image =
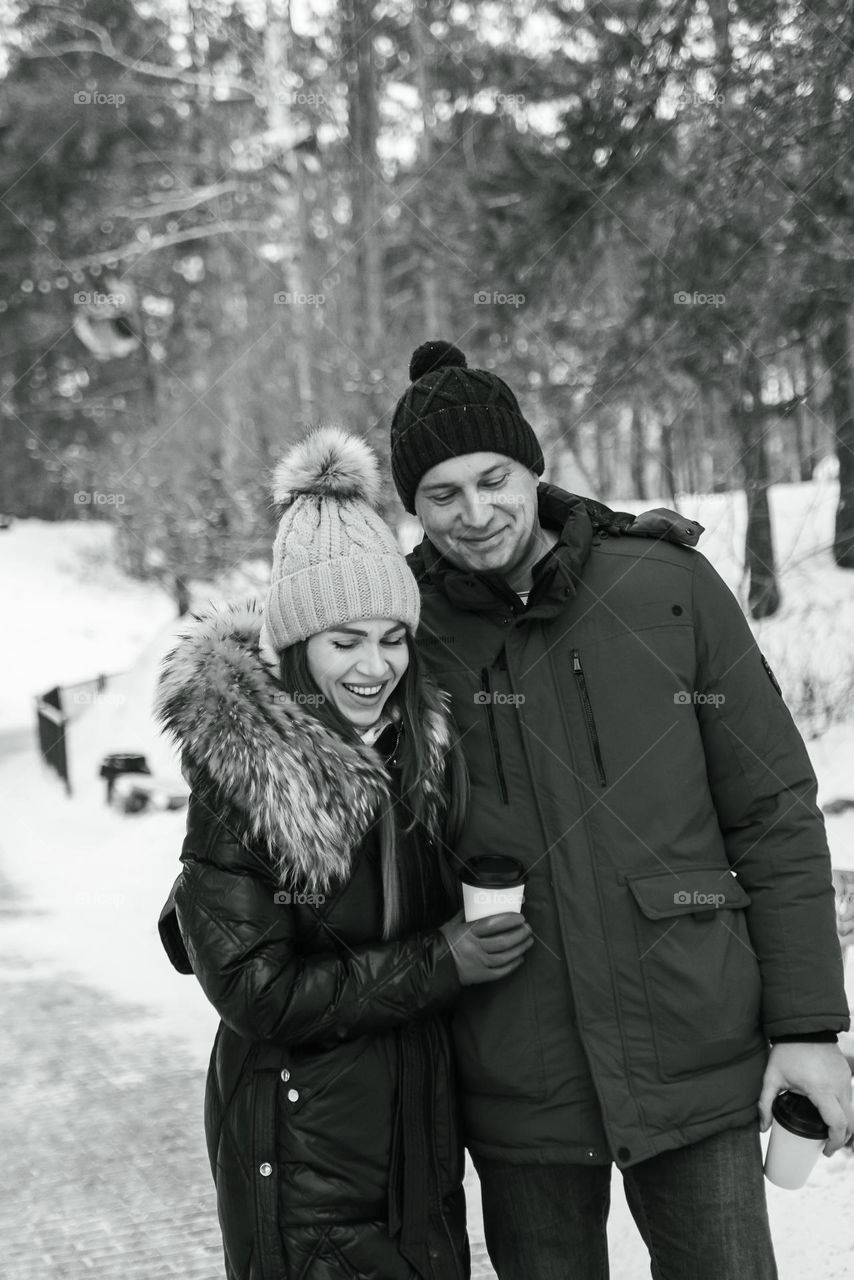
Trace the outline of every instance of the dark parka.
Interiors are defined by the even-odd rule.
[[[849,1027],[829,857],[808,754],[736,600],[702,554],[678,543],[680,520],[660,538],[631,536],[631,517],[610,537],[593,530],[602,509],[542,483],[538,490],[540,523],[561,533],[556,548],[537,565],[527,608],[499,575],[470,573],[451,567],[425,538],[408,558],[423,591],[419,645],[451,699],[471,777],[471,806],[458,855],[500,852],[520,858],[530,870],[524,910],[538,940],[520,969],[501,984],[462,991],[452,1022],[468,1144],[476,1155],[512,1162],[633,1163],[758,1118],[758,1100],[771,1036]]]
[[[158,693],[158,717],[183,747],[186,775],[194,781],[175,897],[178,925],[195,975],[221,1018],[209,1066],[204,1125],[216,1190],[228,1280],[326,1280],[357,1276],[366,1280],[466,1280],[469,1274],[462,1181],[464,1169],[447,1025],[443,1015],[461,988],[454,961],[436,921],[402,940],[383,943],[381,864],[373,819],[381,797],[396,793],[394,760],[386,769],[380,746],[395,730],[386,730],[374,747],[347,744],[281,691],[258,657],[261,611],[252,603],[195,620],[164,665]],[[422,1110],[428,1138],[424,1161],[430,1207],[424,1242],[425,1270],[409,1264],[397,1247],[401,1179],[406,1176],[400,1083],[401,1039],[417,1034],[423,1077],[407,1105]],[[422,692],[430,808],[424,839],[439,834],[444,805],[444,757],[450,737],[446,707],[434,685],[425,679]],[[454,913],[453,901],[438,913],[440,923]]]

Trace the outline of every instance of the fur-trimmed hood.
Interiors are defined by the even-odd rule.
[[[390,776],[379,754],[371,746],[347,742],[281,689],[258,649],[264,611],[255,599],[192,616],[177,644],[163,660],[154,713],[162,727],[246,817],[249,835],[267,846],[279,885],[326,891],[335,880],[348,878],[354,853],[390,793]],[[418,720],[426,739],[427,832],[436,837],[446,805],[444,759],[452,738],[447,696],[426,674],[421,680],[422,707]]]

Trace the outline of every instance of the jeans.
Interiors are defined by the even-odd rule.
[[[626,1200],[650,1255],[652,1280],[778,1280],[767,1213],[758,1122],[744,1127],[723,1131],[696,1143],[657,1155],[623,1170]],[[499,1280],[607,1280],[609,1274],[606,1229],[610,1200],[611,1165],[517,1165],[473,1158],[481,1181],[486,1246]]]

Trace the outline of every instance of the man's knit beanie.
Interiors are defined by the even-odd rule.
[[[391,425],[391,466],[394,483],[406,511],[415,514],[414,496],[423,475],[434,466],[453,457],[476,452],[496,452],[517,460],[540,476],[544,470],[543,454],[535,433],[522,414],[511,388],[497,374],[468,367],[464,353],[446,341],[427,341],[415,350],[409,366],[410,386],[398,402]]]

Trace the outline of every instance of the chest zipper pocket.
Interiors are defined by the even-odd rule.
[[[598,734],[593,713],[592,705],[578,650],[574,648],[571,652],[572,667],[578,687],[589,740],[594,759],[596,764],[600,785],[604,787],[608,786]]]
[[[500,746],[494,714],[488,668],[484,667],[481,671],[481,678],[482,700],[486,707],[490,741],[500,791],[503,805],[509,804],[509,796],[500,751]]]

